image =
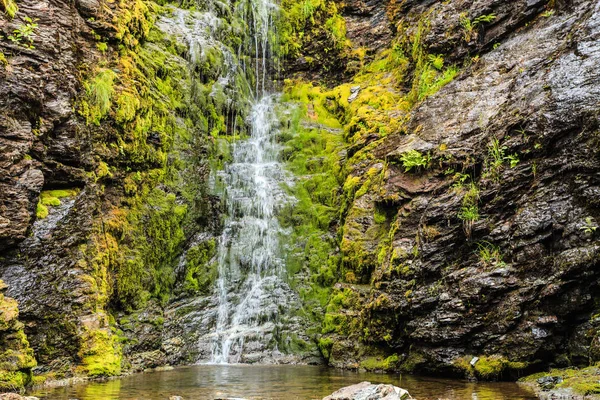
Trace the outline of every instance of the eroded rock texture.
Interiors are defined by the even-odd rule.
[[[428,26],[422,38],[426,51],[443,54],[446,61],[473,58],[448,85],[412,109],[400,131],[366,140],[376,160],[354,157],[350,176],[380,175],[381,179],[353,199],[342,226],[345,269],[355,274],[337,287],[338,303],[327,319],[344,335],[330,335],[322,344],[331,346],[330,363],[337,366],[472,374],[484,378],[508,376],[508,372],[552,364],[586,363],[594,357],[598,333],[597,317],[600,270],[599,203],[600,141],[598,122],[600,83],[600,4],[584,1],[557,2],[551,12],[545,1],[521,1],[433,2],[401,2],[393,18],[414,31],[417,21]],[[406,171],[402,156],[412,150],[432,156],[429,166]],[[495,17],[467,34],[460,19],[491,14]]]

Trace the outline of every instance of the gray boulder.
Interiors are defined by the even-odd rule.
[[[330,395],[324,398],[323,400],[403,400],[412,399],[408,391],[392,385],[386,384],[372,384],[366,381],[360,383],[342,388]]]

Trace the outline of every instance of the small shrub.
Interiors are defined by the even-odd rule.
[[[26,24],[21,24],[17,29],[13,30],[13,34],[8,36],[8,39],[15,44],[31,49],[35,48],[33,45],[34,41],[34,37],[38,28],[37,19],[32,19],[29,17],[24,17]]]

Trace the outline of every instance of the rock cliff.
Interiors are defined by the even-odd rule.
[[[303,100],[312,108],[337,117],[341,123],[347,152],[339,161],[344,184],[340,191],[338,229],[342,259],[337,274],[341,281],[336,284],[325,315],[320,343],[331,366],[450,374],[489,379],[507,378],[549,366],[585,365],[598,361],[598,269],[600,244],[598,205],[600,156],[598,131],[599,53],[598,49],[600,6],[594,1],[414,1],[369,3],[349,2],[338,11],[346,18],[347,36],[352,39],[345,53],[362,65],[356,75]]]

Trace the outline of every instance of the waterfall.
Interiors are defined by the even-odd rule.
[[[190,68],[207,67],[219,74],[213,83],[197,82],[196,88],[208,94],[223,107],[216,111],[224,113],[228,132],[235,135],[226,137],[220,132],[212,132],[215,142],[227,147],[227,161],[213,170],[210,181],[213,193],[219,195],[224,206],[223,228],[216,240],[216,256],[210,263],[211,268],[216,264],[216,280],[210,293],[198,293],[179,298],[168,306],[164,342],[170,357],[186,362],[207,363],[293,363],[320,360],[318,350],[307,332],[312,326],[298,293],[290,287],[281,237],[292,235],[291,228],[283,229],[279,222],[277,213],[297,202],[283,187],[294,185],[294,179],[279,161],[282,146],[278,142],[280,123],[277,116],[289,114],[280,101],[273,84],[272,71],[276,70],[271,42],[278,10],[277,5],[267,0],[241,0],[233,10],[218,0],[209,0],[200,10],[176,9],[161,18],[159,25],[162,30],[181,39],[187,45]],[[180,259],[179,273],[183,275],[186,267],[186,252]],[[199,235],[192,245],[213,237]],[[218,63],[206,63],[217,58]]]
[[[250,43],[255,61],[255,82],[254,99],[248,121],[250,137],[235,144],[233,151],[233,161],[226,165],[220,176],[225,188],[224,197],[227,213],[218,249],[218,277],[216,288],[218,295],[218,309],[215,329],[213,333],[211,363],[241,362],[246,339],[269,338],[282,308],[277,302],[286,301],[285,267],[281,254],[279,235],[284,234],[276,215],[278,209],[293,200],[282,191],[281,183],[287,179],[283,166],[278,162],[279,147],[275,139],[279,122],[275,113],[276,94],[268,93],[268,80],[270,48],[269,38],[276,6],[266,0],[250,0],[248,20],[251,27]]]

